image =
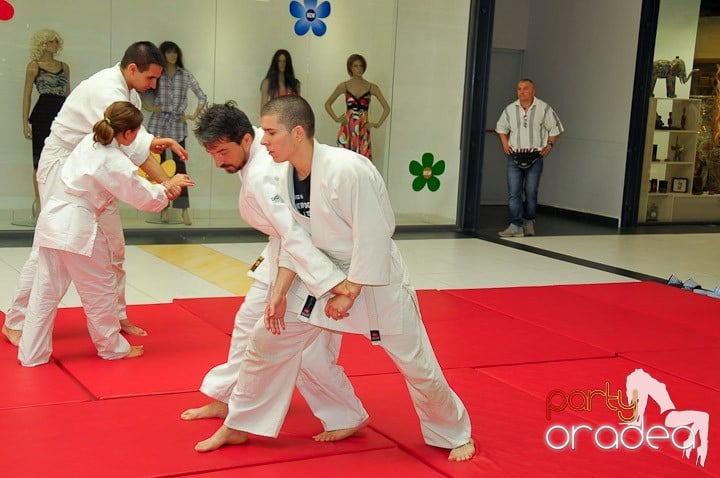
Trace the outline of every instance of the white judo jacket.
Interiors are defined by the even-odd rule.
[[[44,247],[63,250],[87,256],[91,256],[98,229],[98,218],[107,207],[115,202],[117,198],[140,210],[159,212],[167,206],[168,200],[163,185],[153,184],[138,176],[136,167],[120,149],[116,141],[106,146],[94,142],[92,134],[86,136],[65,160],[60,171],[60,176],[64,189],[54,191],[44,206],[38,219],[35,231],[35,244]]]
[[[314,140],[314,152],[312,161],[310,203],[311,218],[307,218],[298,213],[294,206],[293,166],[288,162],[282,164],[283,172],[278,187],[282,202],[288,204],[297,222],[308,224],[313,244],[335,262],[347,275],[348,280],[365,286],[349,312],[349,317],[338,321],[328,318],[323,314],[313,315],[308,321],[326,328],[368,335],[371,330],[379,330],[381,335],[401,334],[403,314],[418,314],[419,310],[416,296],[400,253],[392,238],[395,227],[395,219],[384,182],[376,167],[366,158],[349,150],[321,144]]]
[[[292,215],[285,204],[278,203],[277,182],[281,172],[280,165],[276,164],[264,146],[260,144],[264,131],[254,127],[255,137],[251,145],[248,162],[238,173],[242,183],[238,203],[241,216],[252,227],[268,235],[271,240],[263,253],[264,259],[251,275],[256,279],[270,285],[274,282],[280,262],[280,247],[291,253],[292,261],[282,261],[282,265],[298,274],[304,286],[296,280],[291,290],[300,295],[304,301],[308,292],[316,297],[321,297],[337,284],[344,280],[345,276],[337,266],[313,245],[308,232],[295,222]]]

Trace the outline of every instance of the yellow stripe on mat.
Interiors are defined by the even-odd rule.
[[[184,244],[182,245],[142,245],[137,247],[159,258],[237,295],[245,296],[253,280],[246,275],[251,265],[200,244]]]

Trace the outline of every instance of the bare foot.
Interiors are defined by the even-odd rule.
[[[448,461],[457,461],[455,462],[466,461],[472,459],[476,452],[474,440],[471,438],[469,442],[465,444],[452,449],[448,457]]]
[[[133,358],[138,357],[143,355],[144,351],[144,350],[142,345],[136,346],[132,346],[132,344],[130,350],[128,353],[124,358]]]
[[[216,400],[198,408],[194,408],[188,409],[181,413],[181,419],[186,420],[191,420],[211,418],[225,418],[228,413],[228,404]]]
[[[240,445],[246,443],[248,440],[248,435],[246,432],[229,428],[224,425],[222,425],[211,437],[196,444],[195,450],[199,452],[207,452],[215,450],[223,446],[230,445]]]
[[[129,319],[123,319],[125,320],[120,320],[121,332],[131,335],[140,336],[147,336],[147,332],[131,323]]]
[[[18,346],[22,335],[22,330],[16,330],[10,329],[3,325],[2,328],[2,332],[6,337],[9,342],[13,345]]]
[[[322,442],[330,442],[339,441],[349,437],[356,433],[359,430],[365,427],[368,423],[370,419],[366,419],[358,425],[354,427],[349,428],[325,431],[313,437],[315,441]]]

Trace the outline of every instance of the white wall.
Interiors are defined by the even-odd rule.
[[[540,204],[620,219],[627,150],[627,143],[637,47],[641,0],[608,0],[601,2],[586,0],[505,0],[496,2],[493,41],[493,49],[523,49],[522,76],[532,77],[536,84],[538,97],[550,103],[559,115],[566,129],[545,164],[539,195]],[[682,57],[690,69],[693,60],[700,0],[661,0],[655,59]],[[488,136],[486,144],[482,198],[484,204],[497,204],[501,194],[507,194],[504,180],[505,170],[496,164],[501,154],[497,142]],[[690,83],[683,85],[678,82],[676,88],[678,96],[688,96]],[[658,96],[665,97],[665,82],[659,80],[654,92]],[[528,32],[516,34],[516,24],[526,24]],[[488,128],[497,113],[488,111]]]
[[[412,223],[455,223],[459,162],[459,146],[468,21],[469,0],[450,0],[442,4],[431,3],[419,9],[414,0],[333,0],[327,33],[320,38],[310,33],[298,38],[293,31],[294,20],[288,13],[288,1],[218,0],[211,2],[156,0],[80,0],[61,6],[41,0],[25,0],[15,5],[16,13],[12,21],[0,23],[0,95],[14,99],[4,104],[0,126],[0,163],[6,179],[0,195],[2,210],[29,209],[32,201],[31,144],[22,137],[21,112],[22,93],[30,36],[40,28],[54,28],[65,38],[65,50],[57,57],[70,65],[72,85],[119,60],[128,45],[137,40],[174,41],[182,48],[186,68],[194,74],[212,103],[234,99],[255,123],[259,121],[259,86],[275,50],[283,47],[292,53],[296,75],[302,82],[302,94],[316,110],[316,137],[322,142],[335,144],[338,127],[323,109],[324,102],[339,83],[347,80],[346,59],[352,53],[361,53],[369,64],[364,78],[376,84],[391,105],[391,114],[381,128],[372,131],[373,160],[386,179],[394,207]],[[208,156],[190,133],[186,146],[190,155],[188,171],[198,185],[189,192],[193,217],[236,215],[237,179],[214,168]],[[424,152],[432,152],[438,160],[444,160],[447,166],[438,192],[413,191],[408,166],[411,160],[419,160]],[[370,120],[382,113],[377,101],[371,101]],[[333,105],[338,112],[345,108],[340,99]],[[138,213],[124,206],[124,216]],[[191,94],[189,109],[196,106]]]
[[[22,103],[26,66],[30,60],[29,53],[30,40],[34,32],[43,28],[52,28],[59,32],[65,40],[65,47],[57,58],[69,64],[71,85],[75,85],[98,68],[108,65],[111,60],[110,33],[107,23],[88,22],[86,18],[110,18],[110,2],[100,2],[93,0],[77,0],[74,5],[84,16],[70,15],[66,6],[60,2],[47,2],[36,0],[27,0],[20,3],[14,1],[15,15],[10,21],[0,23],[0,97],[2,101],[0,112],[0,142],[3,146],[0,152],[0,164],[3,174],[2,187],[0,191],[0,209],[30,208],[33,198],[32,171],[32,144],[23,136],[22,113]],[[38,96],[34,93],[32,105]]]
[[[521,71],[520,77],[530,77],[535,81],[538,97],[550,103],[559,115],[566,130],[546,161],[540,187],[539,200],[541,204],[620,219],[621,208],[639,23],[641,0],[593,2],[589,0],[513,0],[496,2],[493,36],[494,60],[490,74],[505,78],[502,71],[493,71],[493,65],[499,68],[514,67],[510,64],[503,66],[497,56],[504,52],[506,57],[514,50],[522,50]],[[487,134],[484,154],[482,204],[507,204],[507,195],[505,163],[497,138]],[[493,128],[500,111],[488,111],[487,128]],[[502,95],[510,101],[514,100],[514,81],[507,88],[512,91]]]
[[[492,48],[497,49],[525,50],[527,43],[528,27],[530,20],[529,14],[530,12],[530,0],[496,0],[494,11],[493,27]]]
[[[415,0],[333,0],[328,32],[324,37],[295,37],[285,1],[219,0],[213,2],[80,0],[61,6],[41,0],[26,0],[15,5],[15,18],[0,24],[0,94],[5,98],[0,126],[0,165],[3,169],[2,208],[28,208],[32,200],[30,143],[23,138],[20,109],[28,40],[33,32],[46,26],[60,31],[67,44],[59,58],[70,64],[72,84],[117,61],[128,44],[139,39],[176,41],[183,49],[187,68],[194,73],[213,102],[235,99],[255,122],[259,112],[259,85],[275,49],[286,48],[292,52],[297,74],[303,83],[303,92],[316,110],[319,140],[333,144],[337,128],[321,106],[336,84],[346,79],[345,60],[350,53],[359,52],[369,61],[366,78],[379,86],[393,109],[382,129],[372,131],[377,166],[385,176],[397,215],[412,217],[410,223],[455,223],[459,166],[459,149],[469,0],[429,2],[419,9]],[[497,0],[492,47],[523,51],[523,75],[535,79],[539,97],[551,103],[567,129],[547,162],[540,189],[540,203],[619,219],[624,175],[641,0]],[[192,208],[233,212],[237,189],[237,180],[215,169],[192,136],[187,143],[191,155],[190,172],[199,183],[191,195]],[[700,0],[662,0],[657,57],[693,57],[694,33]],[[419,160],[425,151],[446,162],[439,192],[411,190],[410,160]],[[371,116],[379,114],[376,102],[371,108]]]
[[[302,82],[301,94],[312,105],[316,118],[316,137],[320,142],[335,145],[339,125],[333,121],[325,111],[323,105],[338,84],[349,79],[345,62],[350,54],[358,53],[364,56],[368,64],[364,78],[378,86],[389,103],[393,105],[393,76],[396,9],[396,1],[370,0],[359,2],[352,0],[333,0],[331,15],[327,21],[328,29],[325,35],[318,37],[311,33],[298,37],[293,30],[294,20],[287,12],[289,2],[279,1],[262,2],[256,1],[218,0],[217,26],[215,44],[217,59],[213,71],[216,84],[215,101],[220,102],[234,98],[254,123],[259,124],[260,114],[260,84],[266,73],[273,53],[281,47],[291,52],[296,77]],[[237,199],[237,181],[213,167],[211,207],[214,211]],[[393,111],[380,129],[373,129],[371,134],[374,162],[383,173],[389,160],[387,143]],[[370,119],[378,118],[382,111],[377,101],[370,101]],[[337,100],[334,105],[337,114],[345,109],[344,98]],[[359,18],[367,19],[361,24],[357,22]]]
[[[536,82],[537,96],[551,104],[564,124],[565,132],[559,139],[558,144],[546,161],[540,187],[539,200],[541,204],[620,219],[637,45],[641,0],[606,0],[602,2],[587,0],[537,0],[530,3],[530,22],[524,62],[524,74]]]
[[[386,179],[392,203],[400,222],[454,224],[456,219],[459,173],[460,143],[469,4],[469,0],[447,0],[443,2],[429,2],[419,9],[415,0],[398,0],[398,13],[393,105],[389,154],[390,160]],[[441,183],[439,190],[432,192],[425,188],[418,192],[413,191],[411,185],[414,178],[409,172],[409,163],[413,160],[420,162],[424,152],[432,152],[436,161],[445,160],[446,170],[439,178]]]
[[[516,99],[516,81],[523,77],[522,70],[524,52],[527,47],[527,37],[529,22],[529,0],[504,0],[496,2],[493,21],[492,51],[488,87],[487,110],[485,129],[493,132],[501,112],[505,106]],[[507,204],[508,193],[507,186],[507,161],[496,133],[486,131],[483,155],[481,192],[481,205],[498,205]]]

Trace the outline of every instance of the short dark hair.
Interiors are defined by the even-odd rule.
[[[254,129],[246,114],[237,107],[235,101],[228,101],[223,104],[214,104],[205,109],[196,120],[196,125],[193,131],[198,141],[206,148],[211,146],[221,141],[225,141],[234,142],[240,144],[246,134],[250,134],[253,139],[255,136]]]
[[[158,47],[151,42],[147,41],[142,41],[131,44],[127,49],[124,54],[120,64],[123,69],[127,68],[130,64],[134,63],[140,72],[146,71],[151,65],[155,64],[164,67],[166,62],[163,54]]]
[[[280,123],[287,127],[288,131],[297,126],[301,126],[304,130],[307,137],[311,139],[314,137],[315,127],[315,118],[312,109],[307,101],[299,96],[288,96],[274,98],[264,105],[261,111],[261,116],[277,115]]]
[[[352,68],[351,70],[352,64],[356,61],[360,61],[362,65],[363,69],[363,74],[367,68],[367,63],[365,59],[362,55],[358,54],[351,54],[348,58],[346,64],[347,71],[350,76],[352,76]]]
[[[535,86],[533,80],[529,78],[521,78],[518,82],[518,84],[523,82],[530,83],[533,87]]]

